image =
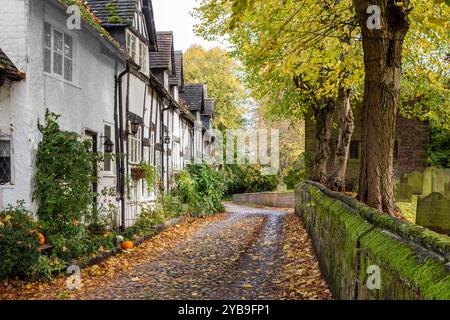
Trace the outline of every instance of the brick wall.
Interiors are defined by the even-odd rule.
[[[427,152],[429,140],[429,126],[428,122],[415,119],[406,119],[399,116],[397,121],[396,138],[398,149],[397,156],[394,162],[394,175],[399,176],[405,173],[416,171],[423,172],[427,165]],[[305,147],[307,159],[307,177],[309,177],[311,168],[308,164],[308,159],[314,159],[316,149],[315,130],[315,122],[312,118],[312,114],[308,114],[305,123]],[[347,181],[351,183],[356,181],[359,175],[360,159],[349,159],[347,170]],[[358,142],[361,147],[362,127],[361,108],[357,107],[354,111],[355,123],[355,129],[352,140]],[[331,171],[334,161],[334,155],[338,137],[338,129],[336,124],[332,131],[332,137],[330,142],[331,156],[327,166]]]
[[[271,192],[269,193],[257,193],[241,194],[233,195],[233,202],[244,204],[250,204],[282,208],[295,208],[295,200],[294,193],[281,193]]]

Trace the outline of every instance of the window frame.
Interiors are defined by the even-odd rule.
[[[149,163],[153,165],[155,165],[156,164],[155,159],[155,132],[156,131],[152,130],[150,132],[150,139],[149,156]]]
[[[138,165],[142,160],[142,126],[139,126],[139,127],[138,131],[136,135],[129,134],[128,143],[129,148],[128,153],[129,164]],[[130,124],[131,126],[131,121]]]
[[[138,36],[128,29],[127,28],[126,35],[126,50],[129,56],[134,62],[140,66],[143,73],[147,73],[149,69],[148,61],[149,61],[148,51],[148,47]]]
[[[9,167],[9,181],[4,183],[0,183],[0,187],[6,186],[10,186],[14,184],[14,175],[13,164],[14,159],[13,154],[14,154],[13,149],[13,145],[12,140],[10,136],[0,136],[0,141],[5,141],[9,143],[9,162],[10,160]]]
[[[43,61],[43,72],[56,78],[63,81],[74,84],[75,80],[75,61],[76,59],[75,40],[73,36],[67,33],[63,32],[61,28],[55,27],[54,24],[47,21],[44,21],[43,35],[42,39]],[[61,34],[61,40],[62,46],[60,54],[56,51],[55,42],[55,37],[56,33]],[[56,55],[61,56],[61,74],[55,71],[56,64],[55,63],[56,59]],[[46,51],[50,52],[49,70],[47,67],[45,59]],[[66,61],[70,61],[70,69],[71,77],[67,79],[67,74]],[[71,55],[66,55],[66,46],[70,38],[70,51]],[[47,37],[46,28],[48,25],[50,29],[49,40],[48,46],[46,38]]]
[[[350,140],[349,150],[349,154],[348,156],[349,160],[354,160],[352,161],[360,160],[361,158],[361,142],[356,140],[352,140],[351,142]],[[356,158],[352,156],[352,144],[356,144],[357,156]]]

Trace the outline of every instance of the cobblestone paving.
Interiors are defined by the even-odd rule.
[[[125,274],[105,288],[92,291],[83,298],[92,299],[255,299],[277,299],[279,292],[275,283],[280,283],[280,276],[277,271],[282,263],[283,231],[283,218],[288,212],[234,205],[226,205],[228,214],[224,219],[212,222],[190,236],[184,241],[171,250],[164,251],[156,259],[139,265]]]
[[[175,227],[164,231],[137,248],[111,258],[99,265],[82,270],[82,286],[80,290],[71,291],[66,288],[66,277],[60,277],[49,283],[38,283],[17,285],[5,283],[0,288],[0,299],[102,299],[124,300],[137,299],[141,300],[160,299],[222,299],[226,300],[255,299],[330,299],[331,295],[321,273],[308,236],[298,217],[288,210],[249,207],[240,205],[226,204],[227,212],[203,219],[190,219]]]

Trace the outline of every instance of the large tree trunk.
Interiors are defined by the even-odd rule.
[[[330,146],[331,132],[333,119],[334,105],[334,101],[327,101],[325,106],[318,106],[314,111],[316,122],[316,136],[315,136],[317,145],[315,158],[313,165],[312,175],[311,179],[326,185],[328,176],[327,172],[327,164],[331,153]]]
[[[393,152],[395,137],[395,127],[397,115],[397,106],[400,90],[402,66],[401,56],[404,38],[409,28],[407,19],[409,0],[403,0],[403,6],[396,6],[392,0],[375,0],[370,4],[365,0],[352,0],[362,31],[365,66],[365,87],[363,105],[362,164],[361,162],[359,200],[371,206],[390,215],[396,215],[398,209],[394,201],[393,188]],[[381,28],[370,30],[366,24],[369,16],[366,12],[368,5],[377,5],[381,10]]]
[[[350,101],[350,90],[344,90],[344,88],[340,88],[337,100],[337,107],[339,118],[340,127],[337,147],[336,148],[333,170],[330,176],[328,185],[330,189],[340,192],[345,191],[345,181],[350,144],[354,129],[354,119]]]

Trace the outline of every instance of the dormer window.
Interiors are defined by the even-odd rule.
[[[141,71],[145,74],[148,70],[148,50],[147,45],[143,42],[134,34],[131,31],[127,30],[126,43],[127,48],[127,52],[130,58],[137,64],[141,67]]]

